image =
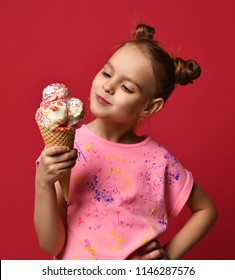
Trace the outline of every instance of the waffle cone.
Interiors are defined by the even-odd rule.
[[[69,148],[73,148],[74,144],[75,134],[75,129],[73,128],[69,130],[61,131],[54,131],[47,127],[40,125],[38,125],[44,142],[46,146],[46,147],[57,146],[68,146]],[[71,172],[70,171],[64,175],[59,180],[63,193],[65,200],[68,201],[69,188],[70,180],[70,176]]]

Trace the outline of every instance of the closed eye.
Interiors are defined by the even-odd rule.
[[[111,76],[111,75],[104,71],[102,71],[102,75],[107,78],[110,78]]]
[[[123,88],[125,92],[129,93],[133,93],[133,91],[129,89],[129,88],[124,85],[122,85],[122,89]]]

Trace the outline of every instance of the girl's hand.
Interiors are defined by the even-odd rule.
[[[75,165],[77,158],[77,150],[75,149],[69,149],[68,147],[64,146],[55,146],[47,148],[45,147],[41,155],[41,159],[37,169],[37,179],[38,177],[42,185],[46,186],[49,185],[54,184],[57,180],[70,170]]]
[[[130,255],[127,259],[132,260],[164,260],[168,259],[167,253],[165,251],[161,246],[157,239],[156,239],[149,241],[149,242],[140,248]]]

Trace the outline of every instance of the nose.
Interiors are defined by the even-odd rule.
[[[114,94],[114,86],[111,81],[105,81],[107,82],[103,83],[102,87],[105,92],[110,94]]]

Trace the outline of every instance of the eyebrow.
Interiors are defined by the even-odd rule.
[[[141,92],[143,91],[142,87],[134,80],[133,79],[129,77],[125,77],[125,81],[126,80],[131,82],[138,87]],[[106,62],[106,64],[111,68],[112,68],[113,71],[114,69],[114,68],[111,62],[109,61]]]

